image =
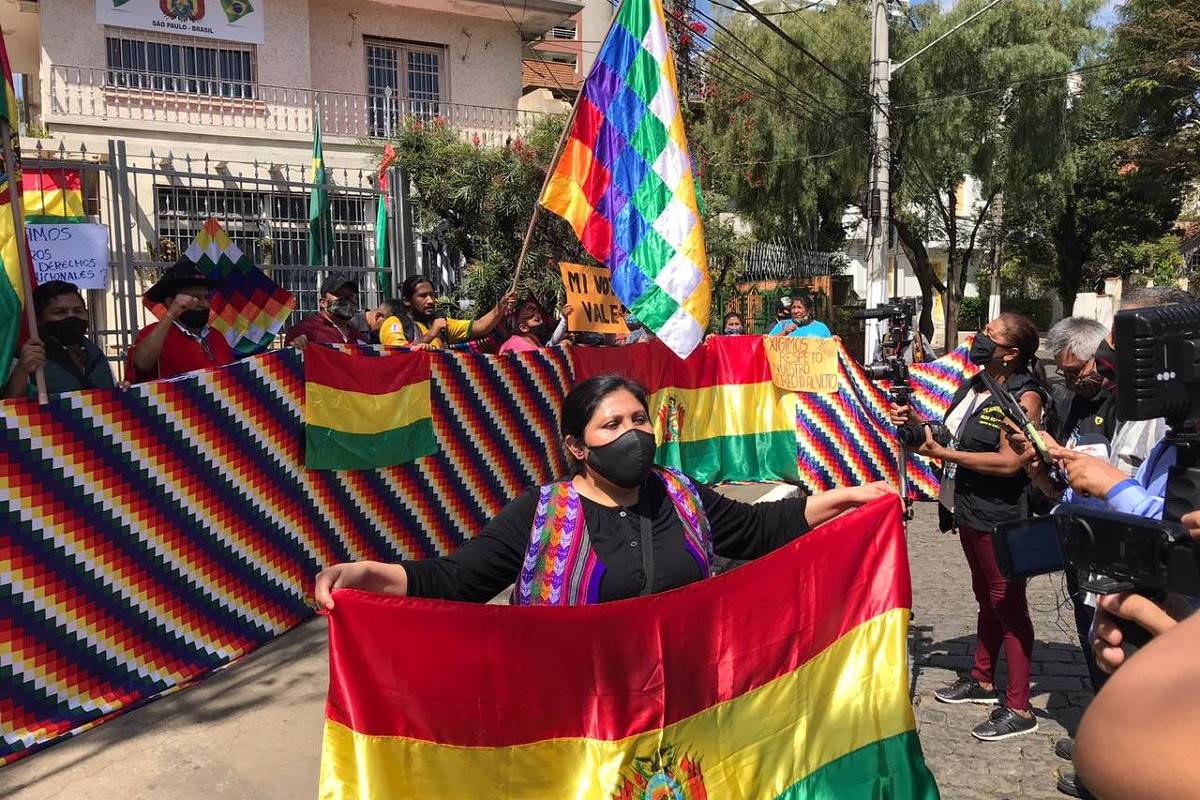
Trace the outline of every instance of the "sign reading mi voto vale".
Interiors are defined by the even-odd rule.
[[[96,17],[98,23],[170,34],[262,44],[265,36],[264,9],[266,0],[96,0]]]

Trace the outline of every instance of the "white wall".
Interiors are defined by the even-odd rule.
[[[515,109],[521,96],[521,42],[519,32],[512,22],[433,12],[357,0],[313,0],[309,12],[313,86],[317,90],[366,93],[366,60],[364,37],[394,38],[411,42],[444,46],[448,49],[445,68],[449,78],[446,100],[453,103]]]

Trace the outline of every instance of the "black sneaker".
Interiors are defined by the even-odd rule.
[[[983,741],[998,741],[1030,733],[1038,729],[1038,723],[1035,717],[1026,718],[1006,707],[1002,706],[991,712],[988,720],[973,728],[972,735],[976,738]]]
[[[1083,798],[1087,796],[1084,792],[1082,786],[1078,781],[1076,774],[1072,771],[1068,770],[1060,770],[1058,775],[1057,786],[1058,791],[1066,795],[1078,798]]]
[[[1075,750],[1075,743],[1073,739],[1068,737],[1060,739],[1055,743],[1055,753],[1058,757],[1072,762]]]
[[[986,704],[995,704],[999,702],[997,691],[983,689],[977,681],[969,677],[959,679],[953,683],[934,692],[935,699],[942,703],[957,704],[971,703]]]

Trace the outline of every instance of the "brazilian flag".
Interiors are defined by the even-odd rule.
[[[221,0],[221,5],[230,23],[234,23],[243,17],[255,11],[248,0]]]

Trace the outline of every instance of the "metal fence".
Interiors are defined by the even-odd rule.
[[[248,162],[240,163],[158,154],[136,159],[127,155],[123,141],[109,140],[107,152],[90,154],[86,149],[46,151],[39,146],[22,157],[22,168],[60,174],[78,173],[88,220],[107,225],[109,233],[109,282],[107,291],[91,291],[88,298],[96,341],[112,360],[121,360],[140,328],[155,321],[141,300],[146,290],[183,254],[209,217],[218,220],[235,244],[298,300],[290,324],[317,310],[317,285],[330,272],[352,276],[360,286],[360,301],[366,308],[393,293],[393,271],[376,263],[376,223],[380,192],[365,171],[331,170],[327,177],[334,239],[331,252],[318,267],[308,265],[309,201],[315,187],[309,167]],[[389,263],[399,265],[398,276],[423,268],[413,254],[412,229],[401,231],[404,214],[397,211],[402,192],[392,192],[387,210]],[[404,182],[396,170],[393,187]]]

